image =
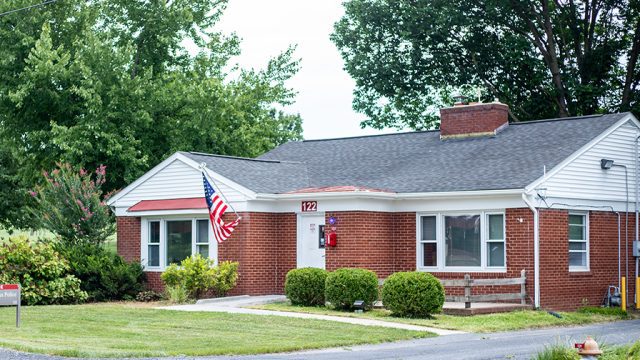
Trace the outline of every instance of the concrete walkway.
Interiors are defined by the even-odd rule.
[[[182,311],[203,312],[217,312],[261,315],[280,316],[296,318],[332,321],[367,326],[375,326],[417,331],[426,331],[434,333],[438,335],[447,335],[460,334],[464,333],[460,331],[449,330],[392,322],[371,319],[346,317],[326,315],[289,312],[246,308],[249,306],[261,305],[276,302],[280,302],[286,300],[285,296],[277,295],[269,295],[267,296],[242,296],[214,299],[199,300],[196,304],[188,305],[180,305],[161,307],[159,309]]]

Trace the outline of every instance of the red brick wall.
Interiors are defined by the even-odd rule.
[[[533,214],[528,208],[506,209],[506,219],[507,273],[469,273],[474,278],[504,278],[519,277],[521,270],[526,269],[528,276],[527,291],[533,298]],[[395,222],[391,225],[395,230],[393,241],[395,254],[394,263],[394,271],[412,271],[416,269],[416,213],[396,213],[393,218]],[[473,294],[480,294],[504,292],[519,292],[519,286],[502,286],[500,287],[473,287]],[[433,274],[441,279],[462,279],[465,273],[438,272]],[[447,294],[463,295],[463,288],[447,288]]]
[[[219,261],[230,260],[239,262],[239,276],[238,285],[230,294],[247,294],[254,295],[283,293],[284,278],[289,270],[296,267],[296,213],[241,213],[242,219],[231,237],[218,246],[218,257]],[[141,226],[139,217],[118,217],[117,222],[118,242],[117,246],[118,252],[128,261],[140,261],[140,230]],[[147,272],[148,288],[161,292],[164,288],[158,272]],[[232,220],[235,216],[231,214],[227,220]]]
[[[508,106],[504,104],[494,103],[487,104],[465,105],[442,109],[440,110],[441,118],[440,131],[442,136],[447,136],[491,132],[508,123]]]
[[[616,213],[592,211],[589,214],[589,236],[590,270],[586,272],[570,272],[568,261],[568,210],[540,210],[540,249],[541,307],[546,308],[551,308],[559,310],[570,310],[583,305],[598,306],[602,304],[603,298],[608,285],[618,285],[618,250],[617,217]],[[625,216],[622,212],[621,217],[621,267],[623,277],[625,270],[624,256],[625,234]],[[629,214],[629,232],[630,250],[633,238],[634,220],[633,214]],[[629,291],[629,304],[633,303],[634,287],[631,280]],[[632,258],[629,253],[630,269],[633,269]]]
[[[540,209],[541,304],[543,308],[559,310],[575,309],[583,304],[600,305],[607,285],[617,283],[617,215],[607,212],[590,212],[590,270],[586,273],[569,273],[568,268],[568,212],[564,210],[546,210]],[[383,279],[395,271],[411,271],[416,269],[416,214],[412,212],[395,213],[351,211],[347,212],[326,212],[326,218],[336,217],[338,238],[337,247],[326,249],[326,268],[332,270],[341,267],[358,267],[370,269]],[[296,267],[296,213],[242,213],[243,218],[232,237],[219,246],[219,259],[240,261],[239,285],[231,294],[267,294],[282,293],[286,272]],[[534,296],[533,279],[533,215],[529,208],[506,209],[506,235],[507,273],[471,273],[472,278],[492,278],[519,277],[522,269],[527,270],[527,291],[531,304]],[[118,218],[118,252],[129,261],[140,259],[140,218]],[[473,294],[519,291],[519,286],[496,287],[474,287]],[[163,288],[158,273],[148,273],[149,287],[159,290]],[[461,279],[465,273],[434,273],[441,279]],[[629,242],[633,240],[634,215],[629,215]],[[630,276],[633,280],[634,262],[629,243]],[[634,287],[631,279],[629,286],[629,305],[633,304]],[[622,254],[624,262],[624,214],[622,214]],[[462,288],[448,288],[448,294],[462,294]],[[626,268],[622,263],[623,276]]]
[[[218,257],[220,261],[231,260],[240,262],[238,286],[233,290],[232,294],[241,294],[258,295],[283,293],[284,277],[289,270],[296,267],[296,213],[241,213],[242,219],[239,226],[234,232],[233,236],[218,247]]]
[[[394,272],[394,238],[393,213],[383,212],[347,211],[349,212],[326,212],[326,219],[333,216],[337,221],[336,227],[337,239],[337,247],[326,247],[326,269],[330,271],[342,267],[352,267],[365,268],[373,271],[380,277],[386,277]],[[329,226],[327,220],[326,222],[327,229]]]
[[[140,261],[140,252],[141,222],[140,217],[117,217],[117,253],[123,257],[127,262],[136,261]]]

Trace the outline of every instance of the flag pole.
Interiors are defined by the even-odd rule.
[[[202,162],[199,167],[204,176],[210,180],[212,184],[218,191],[229,206],[231,208],[238,219],[242,219],[242,217],[238,215],[237,211],[235,209],[231,203],[226,197],[212,177],[208,176],[207,171],[204,171],[208,169],[206,163]]]

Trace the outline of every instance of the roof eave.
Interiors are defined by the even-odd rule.
[[[426,199],[449,198],[481,197],[519,195],[523,193],[524,189],[498,189],[494,190],[481,190],[461,191],[439,192],[396,193],[374,192],[334,192],[312,193],[274,194],[270,194],[260,193],[256,194],[255,200],[307,200],[311,198],[316,199],[332,199],[361,198],[391,200],[419,200]]]

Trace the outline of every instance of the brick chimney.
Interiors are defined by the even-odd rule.
[[[471,104],[458,103],[452,107],[440,109],[440,115],[441,119],[440,130],[441,139],[445,139],[488,136],[493,136],[508,126],[508,106],[499,102],[491,103],[469,103]]]

